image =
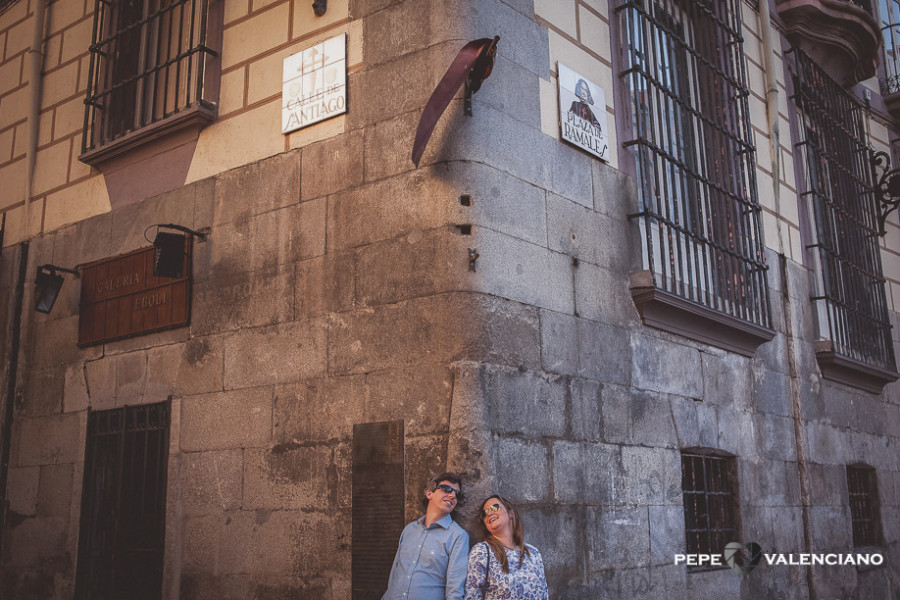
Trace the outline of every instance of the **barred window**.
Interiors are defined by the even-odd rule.
[[[121,148],[185,125],[205,122],[214,118],[218,91],[218,55],[211,42],[217,39],[221,20],[218,0],[96,0],[94,16],[94,42],[90,48],[90,69],[81,160],[92,164],[106,157],[110,147]]]
[[[682,481],[685,524],[686,554],[721,554],[729,542],[739,541],[737,480],[735,459],[731,457],[693,452],[682,452]],[[726,562],[721,560],[722,566]]]
[[[817,308],[820,339],[830,342],[829,351],[849,364],[873,367],[890,380],[895,368],[895,361],[879,246],[877,206],[874,195],[864,108],[850,93],[838,84],[800,50],[792,49],[793,98],[797,111],[801,139],[795,146],[802,165],[801,197],[811,218],[812,238],[809,245],[817,278],[814,300]]]
[[[103,599],[155,600],[162,597],[165,544],[166,491],[169,445],[171,402],[167,402],[88,412],[75,591],[75,600]]]
[[[0,15],[4,12],[14,4],[19,0],[0,0]]]
[[[847,467],[848,490],[852,527],[853,547],[876,546],[881,544],[881,530],[876,471],[872,468],[864,465]]]
[[[632,152],[638,181],[644,267],[650,273],[653,288],[768,330],[771,326],[760,208],[757,196],[755,166],[742,42],[740,0],[627,0],[617,9],[623,46],[622,78],[630,101],[630,130],[623,145]]]

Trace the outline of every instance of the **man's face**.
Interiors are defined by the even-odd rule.
[[[433,508],[439,511],[443,515],[448,515],[455,509],[458,500],[457,496],[460,489],[459,485],[443,479],[434,490],[425,491],[425,494],[429,502],[429,508]]]
[[[582,102],[587,102],[588,97],[587,93],[586,86],[582,85],[578,85],[576,88],[576,95]]]

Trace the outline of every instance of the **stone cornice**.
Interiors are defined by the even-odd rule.
[[[873,76],[877,65],[881,37],[877,21],[871,13],[864,8],[846,0],[776,0],[776,9],[786,28],[786,33],[791,43],[800,48],[817,62],[830,76],[843,85],[848,86]]]

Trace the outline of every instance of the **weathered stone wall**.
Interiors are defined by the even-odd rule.
[[[628,292],[628,275],[641,266],[634,181],[546,134],[546,90],[553,67],[547,47],[565,48],[561,35],[539,19],[530,1],[430,2],[350,1],[348,27],[364,41],[350,80],[350,112],[327,139],[291,138],[276,155],[269,140],[255,140],[251,154],[275,155],[219,173],[216,165],[235,166],[236,148],[213,148],[212,175],[170,192],[31,239],[9,489],[10,509],[0,569],[0,596],[25,599],[72,598],[80,512],[87,411],[173,399],[166,524],[165,597],[172,599],[350,598],[352,425],[403,419],[406,433],[406,517],[418,515],[420,487],[428,474],[446,468],[464,472],[472,503],[461,512],[467,526],[482,497],[497,490],[523,509],[528,539],[543,551],[552,598],[886,598],[895,595],[899,577],[900,397],[896,383],[877,396],[822,380],[813,353],[814,317],[807,269],[772,252],[767,256],[776,337],[748,358],[643,326]],[[51,316],[29,311],[35,267],[48,261],[68,267],[144,247],[146,226],[164,221],[211,230],[207,241],[195,242],[191,326],[80,350],[76,345],[79,284],[69,277]],[[730,570],[691,574],[672,560],[685,547],[680,450],[696,447],[720,449],[737,456],[742,538],[775,553],[847,551],[851,545],[845,466],[860,461],[878,468],[887,567],[865,570],[762,566],[743,580]],[[408,158],[420,109],[463,41],[501,35],[495,71],[475,97],[473,118],[463,117],[459,100],[450,105],[418,168]],[[246,81],[261,82],[255,54],[226,60],[227,102],[251,121],[223,120],[213,135],[224,136],[235,123],[260,123],[273,101]],[[8,315],[15,251],[3,250],[0,309]],[[243,4],[226,17],[240,42],[254,20]],[[470,271],[470,248],[480,256]],[[573,36],[588,39],[577,24]]]
[[[770,251],[768,257],[776,337],[747,358],[642,326],[628,294],[628,275],[641,267],[638,233],[627,217],[639,209],[629,178],[540,133],[538,120],[519,117],[537,112],[528,93],[511,106],[512,75],[517,89],[535,89],[552,67],[528,50],[543,33],[526,26],[514,36],[501,37],[502,55],[518,57],[512,70],[503,61],[474,101],[477,126],[454,132],[466,138],[465,157],[479,164],[469,166],[474,206],[484,213],[473,229],[472,243],[479,249],[477,288],[510,306],[535,309],[541,361],[510,366],[485,363],[467,366],[471,397],[481,397],[484,432],[470,455],[485,475],[476,485],[478,498],[495,489],[524,508],[531,540],[544,550],[552,592],[559,598],[766,597],[770,598],[885,597],[896,593],[896,480],[900,463],[891,453],[900,431],[896,383],[877,396],[831,383],[822,378],[814,357],[815,317],[807,269]],[[845,465],[861,462],[877,467],[887,565],[877,569],[765,566],[741,580],[731,569],[695,574],[673,565],[674,554],[685,551],[680,450],[694,447],[718,449],[737,456],[742,540],[758,542],[767,553],[848,552],[852,549]]]

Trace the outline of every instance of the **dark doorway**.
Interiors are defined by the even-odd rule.
[[[166,479],[169,442],[170,402],[90,412],[88,420],[75,599],[80,600],[160,600],[162,587],[166,495]]]

